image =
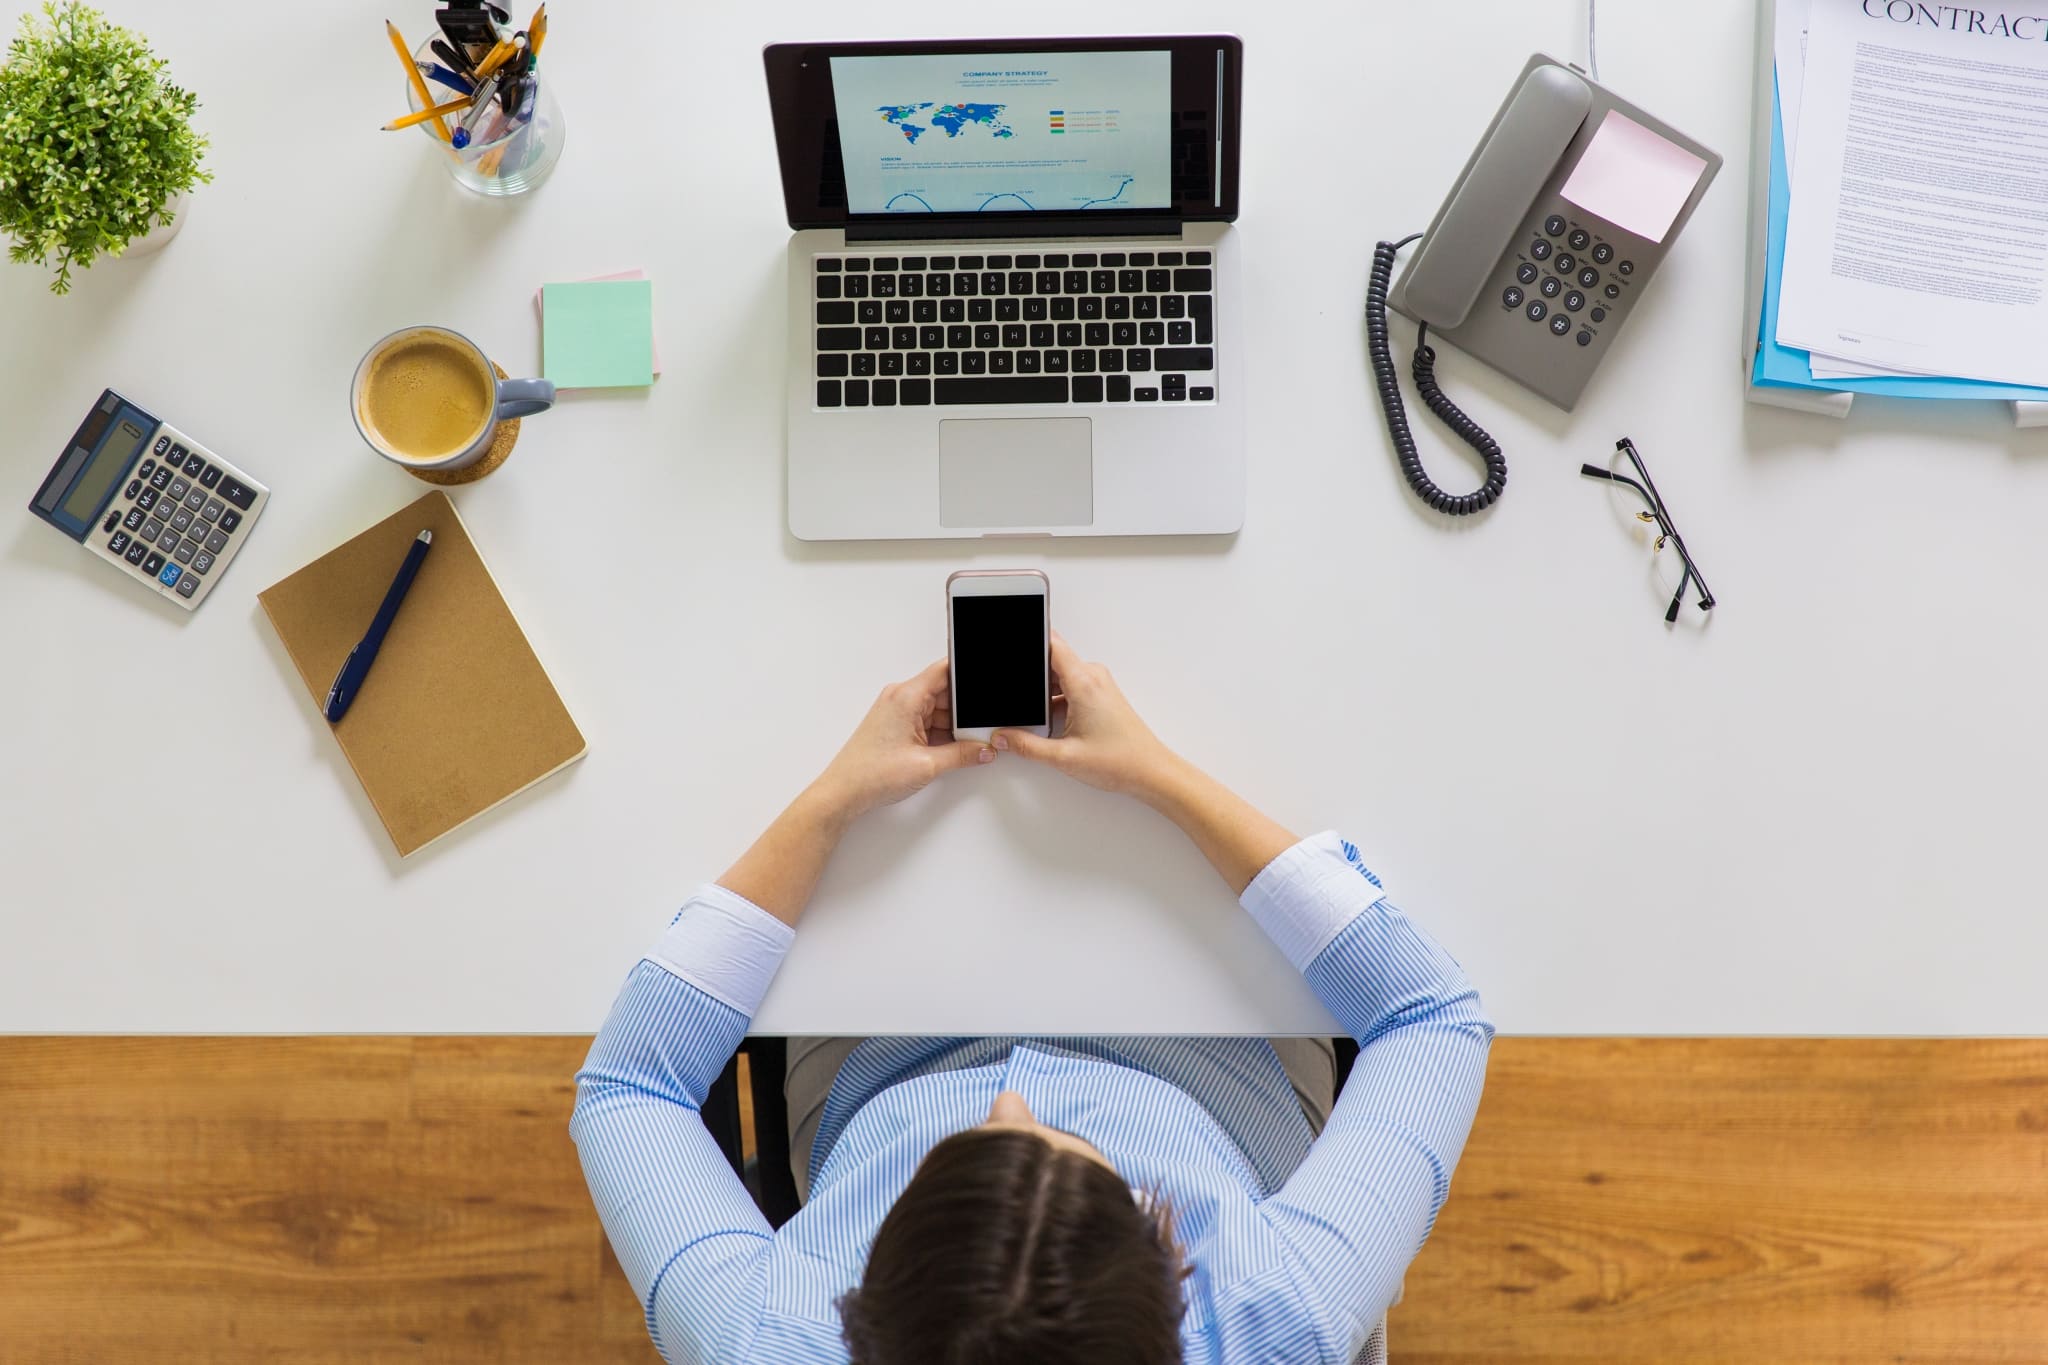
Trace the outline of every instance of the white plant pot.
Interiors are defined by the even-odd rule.
[[[159,251],[173,239],[181,229],[188,215],[189,192],[182,192],[171,201],[172,218],[168,224],[153,226],[149,232],[133,240],[126,246],[119,259],[132,259],[149,256]]]

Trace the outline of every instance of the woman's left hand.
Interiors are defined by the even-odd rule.
[[[980,741],[957,741],[952,738],[948,662],[942,658],[911,679],[885,687],[857,729],[813,787],[847,821],[879,806],[898,802],[924,788],[940,774],[993,761],[997,752]]]

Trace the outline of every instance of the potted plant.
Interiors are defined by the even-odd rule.
[[[52,292],[67,293],[73,267],[85,268],[102,254],[120,256],[145,239],[158,244],[177,229],[184,192],[212,178],[199,164],[208,142],[190,127],[197,98],[172,83],[144,40],[78,0],[46,0],[40,17],[27,13],[0,66],[0,230],[12,239],[9,254],[14,261],[55,267]]]

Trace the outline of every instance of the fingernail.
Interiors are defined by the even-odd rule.
[[[978,763],[986,764],[993,761],[996,756],[995,750],[984,746],[978,753],[977,758]]]
[[[1009,743],[1008,736],[1004,734],[997,734],[992,738],[993,747],[997,750],[1008,751],[1009,747]]]

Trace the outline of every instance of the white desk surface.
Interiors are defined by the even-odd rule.
[[[1561,0],[1391,6],[1049,3],[1029,16],[1041,32],[1241,31],[1246,47],[1243,218],[1252,436],[1247,523],[1238,537],[983,547],[970,543],[802,545],[783,529],[783,215],[758,49],[769,40],[923,35],[918,11],[893,5],[560,5],[546,59],[570,128],[554,179],[521,202],[466,198],[415,135],[377,131],[403,104],[381,18],[424,32],[429,4],[242,6],[134,0],[118,6],[202,98],[214,172],[181,236],[153,260],[100,264],[57,299],[34,268],[0,264],[0,460],[19,509],[102,386],[122,390],[268,481],[276,495],[220,593],[193,617],[132,587],[22,509],[0,533],[1,676],[0,1029],[38,1031],[587,1031],[691,886],[720,872],[841,742],[877,688],[944,652],[941,581],[954,567],[1029,564],[1052,574],[1061,629],[1116,673],[1156,729],[1298,831],[1340,826],[1467,967],[1507,1031],[1949,1033],[2048,1031],[2038,769],[2048,749],[2039,517],[2048,500],[2048,433],[2014,433],[2003,407],[1862,401],[1847,423],[1745,407],[1738,369],[1753,19],[1746,6],[1602,5],[1605,79],[1728,156],[1728,165],[1576,414],[1566,417],[1451,352],[1445,385],[1498,435],[1512,462],[1506,499],[1487,517],[1451,523],[1419,507],[1396,471],[1368,380],[1359,317],[1372,242],[1422,228],[1530,50],[1582,60],[1581,7]],[[587,759],[406,863],[398,860],[255,603],[256,592],[424,491],[352,433],[344,386],[366,344],[401,323],[445,322],[476,336],[514,374],[537,367],[534,286],[639,265],[652,274],[665,374],[651,390],[574,396],[527,427],[507,468],[455,496],[591,745]],[[763,1031],[1321,1031],[1329,1021],[1186,844],[1146,811],[1005,760],[868,821],[848,839],[755,1026]],[[1577,468],[1627,433],[1638,441],[1723,604],[1665,627],[1643,536]],[[1419,421],[1430,465],[1448,486],[1469,476],[1438,427]],[[989,34],[1001,15],[951,11],[945,25]],[[311,90],[292,76],[316,53],[325,78]]]

